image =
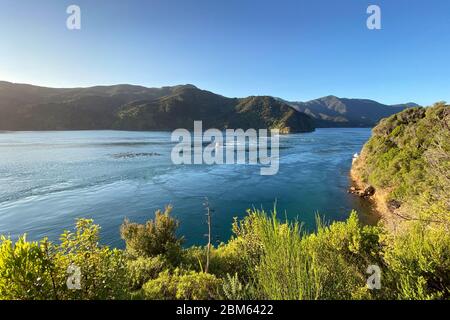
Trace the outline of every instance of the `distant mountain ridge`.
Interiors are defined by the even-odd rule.
[[[305,102],[294,102],[284,101],[293,107],[298,111],[303,112],[313,118],[316,127],[374,127],[381,119],[411,107],[417,107],[418,105],[414,103],[409,103],[394,105],[387,105],[368,99],[356,99],[340,98],[332,95]]]
[[[330,96],[306,102],[291,102],[268,96],[252,96],[245,98],[230,98],[200,89],[192,84],[154,88],[125,84],[106,86],[97,86],[85,88],[51,88],[0,81],[0,130],[94,130],[109,129],[132,130],[172,130],[178,128],[192,129],[194,120],[202,120],[205,128],[217,128],[221,129],[232,128],[277,128],[284,132],[304,132],[313,131],[315,127],[347,127],[374,126],[380,119],[405,109],[408,105],[388,106],[370,100],[354,99],[343,99]]]

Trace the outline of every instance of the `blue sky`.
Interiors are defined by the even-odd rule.
[[[144,1],[66,0],[0,0],[0,80],[56,87],[88,86],[102,84],[128,83],[154,87],[187,83],[228,96],[271,95],[291,100],[307,100],[331,94],[342,97],[368,98],[391,104],[412,101],[426,105],[441,100],[450,101],[450,0],[391,0],[387,1],[343,0],[274,1],[252,0],[150,0]],[[66,7],[74,3],[81,7],[82,30],[71,31],[66,28]],[[366,10],[369,4],[379,4],[382,14],[382,30],[367,30],[366,25]]]

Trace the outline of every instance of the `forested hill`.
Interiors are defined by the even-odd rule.
[[[396,220],[400,221],[418,221],[442,224],[448,224],[450,220],[450,149],[450,106],[442,102],[428,108],[411,108],[383,120],[373,130],[373,135],[364,147],[361,154],[352,167],[352,175],[358,185],[364,187],[371,186],[375,188],[375,193],[373,197],[379,209],[388,221]]]
[[[178,128],[192,128],[194,120],[202,120],[205,128],[277,128],[284,132],[307,132],[315,130],[311,118],[288,105],[271,97],[265,96],[242,98],[229,98],[199,89],[192,85],[186,85],[158,88],[150,88],[128,85],[102,86],[86,88],[58,89],[0,82],[0,130],[84,130],[88,129],[171,130]]]
[[[77,130],[92,129],[163,130],[170,130],[180,127],[191,128],[194,120],[203,120],[206,127],[225,128],[278,128],[285,132],[304,132],[311,131],[316,127],[373,127],[381,119],[416,104],[410,103],[402,105],[388,106],[371,100],[359,99],[346,99],[330,96],[306,102],[291,102],[268,96],[253,96],[245,98],[229,98],[189,85],[155,88],[132,85],[97,86],[85,88],[50,88],[0,81],[0,130]]]

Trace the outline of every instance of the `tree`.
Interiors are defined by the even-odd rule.
[[[173,261],[177,258],[177,253],[181,250],[181,246],[183,239],[176,236],[176,231],[180,223],[170,215],[172,207],[168,205],[162,213],[160,209],[156,211],[154,220],[150,220],[143,224],[132,223],[127,220],[125,220],[121,227],[121,236],[126,244],[126,252],[132,257],[153,257],[159,255],[166,255]]]

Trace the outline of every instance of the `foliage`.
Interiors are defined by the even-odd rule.
[[[214,275],[201,272],[196,272],[192,271],[185,273],[178,269],[174,269],[176,270],[172,273],[167,270],[161,273],[158,278],[148,281],[143,287],[144,297],[148,299],[153,299],[162,300],[166,299],[197,300],[203,300],[216,299],[220,298],[219,291],[221,283],[221,280],[215,277]]]
[[[24,236],[14,243],[11,239],[3,237],[0,244],[0,299],[120,299],[127,298],[150,299],[382,299],[390,298],[403,299],[448,299],[450,284],[450,235],[444,227],[438,228],[416,223],[405,234],[388,234],[381,227],[361,226],[354,211],[346,221],[325,225],[319,218],[316,232],[309,234],[302,233],[300,222],[280,222],[275,213],[268,215],[262,211],[249,211],[249,215],[241,221],[235,221],[233,228],[235,235],[230,241],[213,248],[210,273],[203,272],[206,251],[204,246],[181,249],[180,261],[176,267],[164,254],[149,257],[145,252],[140,256],[134,256],[120,250],[107,248],[98,244],[98,227],[89,220],[78,220],[75,233],[66,231],[62,236],[60,245],[52,244],[45,239],[40,242],[28,242]],[[383,275],[382,288],[378,290],[369,290],[366,285],[367,275],[366,270],[369,265],[379,265]],[[71,290],[67,288],[68,267],[74,264],[81,268],[81,290]]]
[[[147,281],[157,278],[160,272],[164,271],[169,266],[166,260],[161,255],[154,257],[139,257],[136,259],[130,259],[127,261],[128,279],[129,285],[132,290],[137,290],[141,288]]]
[[[384,190],[388,193],[387,200],[395,200],[401,205],[403,214],[409,219],[417,219],[449,224],[450,220],[450,174],[450,107],[444,103],[437,103],[433,107],[425,108],[411,108],[383,120],[373,130],[373,135],[364,147],[362,152],[354,167],[357,175],[365,182],[372,185],[377,189]]]
[[[47,249],[51,244],[45,239],[39,243],[37,242],[28,242],[25,236],[21,236],[15,244],[8,238],[2,237],[0,245],[0,299],[48,299],[57,298],[57,293],[55,289],[52,285],[52,275],[56,267],[53,261],[47,255]]]
[[[61,245],[59,246],[58,259],[62,264],[66,270],[71,265],[75,265],[81,269],[81,290],[73,290],[69,291],[69,298],[82,299],[110,299],[123,298],[126,294],[122,283],[126,282],[126,266],[122,251],[99,245],[99,226],[93,224],[92,220],[81,219],[77,221],[75,233],[66,230],[61,237]]]
[[[121,251],[117,249],[112,249],[98,244],[98,237],[99,227],[90,220],[81,219],[76,222],[76,232],[65,231],[61,237],[61,245],[54,245],[45,239],[40,242],[28,242],[25,235],[15,242],[2,236],[0,246],[0,299],[116,299],[125,298],[127,294],[123,284],[126,278],[125,260]],[[68,274],[69,266],[80,268],[80,290],[70,290],[67,285],[70,274]]]
[[[393,284],[395,286],[396,298],[401,299],[450,299],[450,237],[447,230],[442,227],[431,228],[420,223],[416,222],[410,226],[407,232],[396,235],[391,235],[392,239],[387,240],[387,248],[385,254],[385,259],[392,277],[394,279]]]
[[[228,273],[223,281],[223,285],[222,288],[225,298],[229,300],[242,300],[247,299],[252,297],[252,293],[250,291],[250,283],[244,284],[240,281],[237,273],[232,276]]]
[[[220,277],[225,277],[228,273],[233,274],[237,272],[244,275],[246,271],[245,260],[236,240],[231,239],[228,243],[222,243],[216,247],[211,247],[211,258],[209,272]],[[184,250],[182,266],[187,270],[204,271],[206,263],[206,247],[193,246]]]
[[[143,224],[132,223],[126,220],[121,227],[121,237],[125,240],[127,253],[133,257],[137,257],[142,256],[147,257],[151,257],[159,255],[164,255],[169,256],[175,260],[178,256],[181,249],[182,240],[177,237],[176,232],[179,222],[172,217],[170,215],[172,209],[169,205],[164,212],[156,211],[154,220],[150,220]]]
[[[178,128],[193,129],[194,120],[202,120],[204,127],[221,129],[234,128],[248,129],[253,128],[278,128],[286,132],[308,132],[314,130],[313,120],[307,115],[297,111],[286,102],[268,96],[239,98],[230,98],[200,89],[192,85],[183,85],[159,88],[147,88],[140,86],[123,85],[109,86],[99,86],[88,88],[59,89],[0,82],[0,130],[102,130],[107,129],[130,130],[174,130]]]
[[[405,106],[389,106],[365,99],[347,99],[330,96],[305,102],[289,102],[267,96],[240,98],[229,98],[189,85],[156,88],[128,85],[98,86],[86,88],[73,88],[55,89],[0,81],[0,130],[94,130],[111,129],[134,130],[173,130],[177,128],[192,129],[194,120],[202,120],[205,127],[222,129],[231,128],[278,128],[285,132],[296,132],[311,131],[316,127],[371,127],[382,118],[402,110]]]
[[[253,283],[259,298],[270,299],[340,299],[351,298],[353,293],[357,294],[365,285],[365,279],[364,272],[369,264],[381,263],[376,253],[379,229],[375,227],[360,228],[356,213],[352,213],[346,222],[335,222],[330,227],[324,226],[318,218],[318,232],[308,235],[301,232],[301,225],[297,222],[290,222],[281,223],[277,218],[275,213],[268,217],[264,212],[255,211],[241,222],[239,229],[241,239],[254,239],[249,243],[243,243],[242,249],[249,258],[249,274],[253,274]]]

